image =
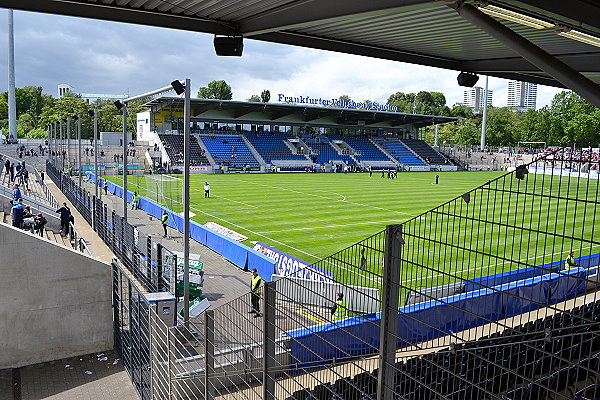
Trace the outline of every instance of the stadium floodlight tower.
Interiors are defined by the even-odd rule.
[[[184,302],[183,306],[184,310],[184,320],[186,323],[189,319],[189,220],[190,207],[189,205],[190,195],[189,180],[190,158],[190,139],[191,83],[190,78],[183,81],[179,80],[175,80],[169,85],[159,89],[128,98],[122,102],[117,100],[114,104],[119,109],[123,111],[123,187],[124,195],[123,212],[125,220],[127,219],[127,169],[126,162],[127,158],[126,115],[127,103],[132,101],[154,96],[173,90],[179,95],[184,94],[184,165],[183,171],[184,175],[183,202],[184,209],[183,216],[184,230],[183,234],[184,238]]]

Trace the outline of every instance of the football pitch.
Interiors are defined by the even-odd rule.
[[[203,224],[211,221],[249,237],[244,243],[251,246],[253,241],[259,241],[311,263],[328,256],[384,229],[386,225],[401,223],[491,180],[503,173],[502,172],[462,172],[440,173],[439,184],[435,184],[435,172],[399,173],[396,179],[381,178],[381,173],[374,173],[371,178],[368,173],[309,174],[305,173],[265,174],[190,175],[191,194],[190,211],[195,214],[192,219]],[[181,211],[182,181],[178,179],[162,178],[156,175],[129,175],[128,180],[128,189],[150,198],[177,212]],[[205,198],[203,187],[205,180],[211,185],[210,198]],[[108,176],[110,180],[122,186],[122,176]],[[182,178],[181,174],[171,176],[175,178]]]

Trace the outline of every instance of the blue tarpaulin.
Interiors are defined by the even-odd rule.
[[[256,268],[260,276],[266,281],[271,281],[271,277],[275,272],[275,261],[240,243],[212,230],[194,221],[190,221],[190,237],[200,243],[210,248],[240,268]],[[166,210],[169,216],[168,226],[180,232],[183,232],[184,219],[181,215],[160,205],[153,201],[140,195],[139,197],[139,208],[149,214],[160,220],[162,216],[163,210]],[[123,194],[123,188],[109,181],[107,191],[122,198]],[[96,176],[91,172],[87,172],[87,176],[91,182],[96,182]],[[133,192],[128,191],[128,202],[131,203],[133,198]],[[104,178],[99,178],[101,188],[104,183]]]
[[[418,343],[438,337],[513,316],[577,296],[585,292],[587,271],[585,268],[575,268],[558,273],[553,273],[499,285],[492,288],[476,290],[442,299],[403,307],[399,309],[397,333],[398,337],[398,347]],[[289,332],[292,363],[297,364],[299,368],[311,367],[330,362],[334,359],[350,358],[375,353],[379,350],[381,312],[350,318],[334,323],[323,324],[312,328],[294,330]]]

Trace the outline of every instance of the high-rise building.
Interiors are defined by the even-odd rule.
[[[512,80],[508,85],[508,101],[507,105],[510,107],[514,107],[516,111],[525,111],[528,109],[536,109],[537,89],[537,84]]]
[[[463,105],[472,109],[474,113],[478,113],[484,107],[485,95],[485,89],[481,87],[474,87],[464,91]],[[493,90],[487,90],[487,106],[492,105],[493,94]]]

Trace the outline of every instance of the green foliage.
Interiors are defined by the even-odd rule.
[[[257,95],[253,95],[246,101],[251,102],[261,102],[261,97]]]
[[[198,92],[198,98],[213,99],[231,100],[233,97],[231,86],[227,84],[224,80],[219,80],[217,81],[212,81],[208,83],[207,87],[201,87]]]
[[[261,93],[261,101],[264,103],[270,102],[269,101],[271,97],[270,91],[265,89]]]

